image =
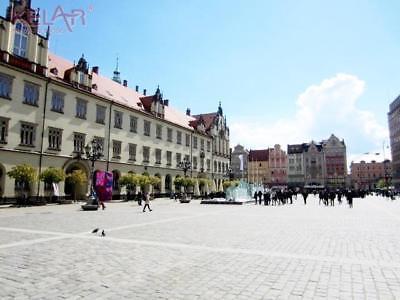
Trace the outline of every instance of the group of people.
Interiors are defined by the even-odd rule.
[[[270,190],[265,189],[264,191],[259,190],[255,192],[253,196],[256,204],[260,205],[264,204],[266,206],[273,205],[271,206],[278,205],[293,204],[293,197],[296,201],[299,194],[302,196],[305,206],[307,203],[307,198],[311,192],[315,197],[318,193],[319,200],[319,204],[323,203],[326,206],[335,206],[335,200],[337,199],[338,203],[342,204],[343,199],[346,198],[348,204],[351,209],[353,206],[353,199],[359,197],[364,198],[366,194],[358,191],[348,190],[333,190],[325,189],[318,192],[316,190],[310,191],[305,189],[301,190],[286,189]]]

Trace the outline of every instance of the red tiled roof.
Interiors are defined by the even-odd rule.
[[[209,130],[211,127],[213,123],[216,116],[217,116],[217,112],[213,112],[215,113],[211,113],[195,115],[193,117],[197,119],[203,118],[206,129],[207,130]]]
[[[92,88],[92,93],[98,96],[115,102],[121,105],[146,113],[145,108],[140,105],[142,103],[141,98],[146,104],[147,98],[152,98],[152,96],[147,97],[128,87],[126,87],[106,77],[93,73],[92,84],[97,86],[97,90]],[[56,68],[58,71],[58,75],[49,72],[49,76],[53,79],[61,82],[66,83],[63,79],[65,71],[73,67],[73,63],[52,53],[49,53],[49,70]],[[164,120],[171,122],[185,128],[192,129],[188,123],[195,120],[195,118],[187,115],[169,106],[165,106],[165,113]]]
[[[249,155],[248,157],[249,161],[268,161],[269,159],[269,153],[268,149],[264,149],[262,150],[250,150]]]

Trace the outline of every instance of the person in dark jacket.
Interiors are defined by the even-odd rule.
[[[301,194],[302,194],[304,201],[305,206],[307,203],[308,192],[305,190],[303,190]]]

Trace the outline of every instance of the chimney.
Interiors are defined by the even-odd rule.
[[[137,92],[139,92],[139,87],[140,86],[136,85],[135,90]]]
[[[98,75],[99,73],[99,66],[93,66],[92,69],[92,73],[94,73]]]
[[[126,87],[128,86],[128,81],[127,80],[123,80],[123,86]]]
[[[147,90],[145,88],[143,91],[143,95],[146,96],[147,92]]]
[[[187,116],[190,116],[191,115],[191,111],[190,108],[187,108],[186,113]]]
[[[164,106],[168,106],[169,104],[169,100],[167,99],[165,100],[164,101]]]

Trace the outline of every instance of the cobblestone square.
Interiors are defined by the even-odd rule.
[[[78,204],[72,205],[0,209],[0,299],[254,299],[400,299],[400,202],[376,197],[355,200],[353,210],[344,205],[332,207],[319,206],[316,198],[310,197],[306,207],[300,198],[292,205],[268,207],[251,204],[240,206],[226,206],[200,205],[197,200],[185,205],[168,199],[159,199],[152,202],[152,213],[143,213],[136,203],[109,203],[105,211],[83,212]],[[90,234],[95,227],[104,228],[106,237]]]

